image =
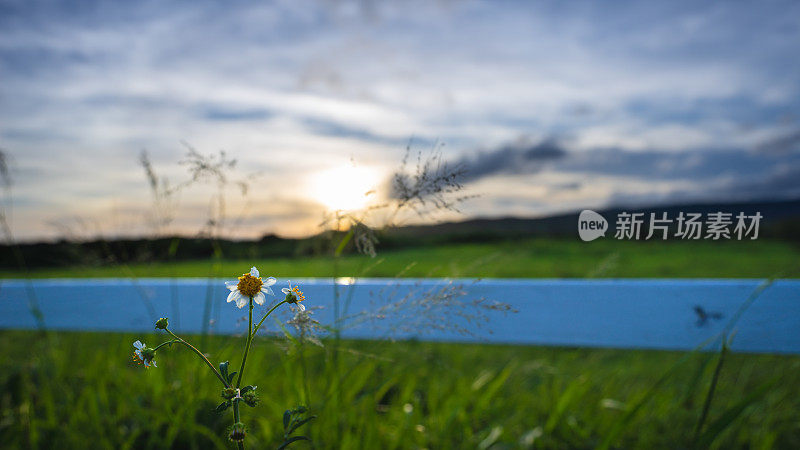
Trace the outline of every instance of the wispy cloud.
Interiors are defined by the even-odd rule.
[[[773,182],[796,168],[796,131],[800,126],[800,59],[794,57],[800,41],[798,2],[698,4],[694,2],[466,2],[312,1],[242,2],[73,2],[0,0],[0,144],[13,155],[17,174],[15,192],[20,202],[14,219],[18,233],[32,237],[55,233],[40,223],[77,213],[102,217],[105,209],[141,206],[147,195],[145,179],[134,168],[137,154],[146,147],[163,168],[180,159],[183,139],[209,152],[225,148],[251,168],[268,174],[253,194],[260,206],[276,195],[301,201],[306,214],[314,216],[313,199],[303,198],[302,177],[352,159],[385,171],[400,158],[405,142],[446,142],[446,159],[469,165],[471,182],[489,192],[468,211],[480,215],[535,214],[545,210],[535,182],[561,193],[562,205],[597,202],[682,189],[707,194],[709,185],[679,174],[688,173],[721,181],[723,172],[747,177],[751,192],[782,196],[794,188]],[[270,230],[297,235],[298,222],[274,220],[242,231],[253,235]],[[572,173],[588,173],[603,180],[603,189],[585,190]],[[529,152],[554,135],[565,154]],[[181,200],[187,210],[204,207],[202,201],[190,196]],[[745,195],[745,191],[720,188],[718,199]],[[270,215],[269,206],[261,206],[252,217]],[[528,136],[528,144],[510,144],[520,136]],[[179,168],[169,168],[166,174],[179,179]]]

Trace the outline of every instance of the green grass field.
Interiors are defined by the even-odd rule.
[[[384,277],[489,277],[508,278],[531,277],[562,278],[580,277],[733,278],[797,277],[800,269],[800,246],[783,241],[635,241],[599,240],[588,243],[575,240],[526,239],[510,242],[455,244],[380,252],[375,259],[359,255],[342,256],[336,269],[333,257],[287,258],[264,260],[238,260],[166,262],[152,262],[137,264],[71,267],[34,270],[29,275],[35,278],[117,277],[226,277],[256,265],[264,272],[285,278],[298,277],[359,276]],[[17,278],[25,276],[21,271],[0,271],[0,277]]]
[[[305,402],[318,417],[306,430],[318,448],[432,448],[595,448],[620,429],[610,444],[615,448],[689,448],[719,354],[530,347],[407,342],[326,342],[326,348],[310,347],[286,353],[284,341],[261,339],[256,341],[245,382],[257,384],[263,400],[255,409],[244,407],[243,420],[249,425],[248,448],[270,448],[281,442],[281,415],[286,408]],[[158,368],[148,370],[130,363],[133,339],[140,338],[151,345],[163,340],[163,336],[136,336],[125,334],[0,332],[1,438],[4,448],[231,448],[224,438],[231,410],[219,415],[212,410],[221,400],[219,382],[194,355],[177,346],[157,354]],[[725,359],[706,423],[699,434],[712,448],[800,448],[800,357],[732,354]],[[240,359],[240,339],[216,336],[205,347],[212,361]],[[652,389],[663,374],[668,374],[665,382]],[[297,443],[296,448],[311,448],[305,443]]]
[[[282,339],[259,339],[251,353],[245,383],[257,384],[263,402],[255,409],[243,407],[243,420],[249,427],[248,448],[274,448],[281,440],[283,410],[302,403],[319,417],[306,429],[316,448],[419,449],[596,448],[800,448],[800,356],[728,354],[719,367],[720,353],[701,353],[379,341],[325,342],[325,347],[294,348]],[[0,448],[234,448],[225,438],[231,410],[219,415],[212,411],[220,401],[220,384],[196,356],[178,347],[159,351],[158,368],[146,370],[131,363],[132,342],[139,338],[152,345],[165,340],[161,337],[124,334],[15,331],[0,331]],[[602,239],[591,243],[530,239],[517,242],[451,245],[382,252],[374,259],[360,256],[241,260],[216,260],[59,268],[32,271],[30,277],[231,277],[256,264],[263,272],[284,278],[340,276],[409,277],[694,277],[731,278],[798,277],[800,248],[781,241],[624,242]],[[215,363],[228,358],[234,366],[240,362],[242,340],[231,337],[192,337]],[[695,432],[716,367],[721,368],[703,428]],[[23,277],[23,272],[3,271],[0,277]],[[297,443],[295,448],[312,448],[307,443]]]

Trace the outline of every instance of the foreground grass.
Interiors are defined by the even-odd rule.
[[[256,409],[244,408],[243,417],[250,429],[249,448],[268,448],[280,441],[282,410],[305,402],[318,417],[307,430],[318,448],[591,448],[600,445],[618,424],[623,424],[615,448],[689,448],[717,356],[709,353],[688,355],[675,352],[635,351],[404,342],[326,342],[326,348],[309,347],[286,354],[282,341],[263,339],[256,341],[245,382],[258,384],[263,401]],[[212,411],[220,401],[217,381],[195,357],[179,347],[158,353],[159,368],[145,370],[130,363],[131,342],[138,337],[152,345],[162,337],[110,334],[0,331],[0,403],[0,443],[9,448],[231,448],[223,438],[231,411],[218,415]],[[726,358],[704,430],[713,428],[738,403],[770,381],[775,382],[713,436],[712,448],[800,448],[800,357],[733,354]],[[205,347],[213,361],[230,358],[234,366],[239,360],[238,338],[212,337]],[[628,421],[622,421],[642,397],[647,400]],[[670,368],[676,369],[664,382],[651,389]],[[296,448],[310,448],[301,442]]]
[[[261,260],[210,260],[53,268],[30,271],[29,276],[36,278],[115,277],[215,277],[240,272],[254,264],[267,273],[290,277],[367,276],[376,277],[494,277],[503,278],[536,277],[554,278],[593,277],[609,278],[624,277],[739,278],[796,277],[800,268],[800,247],[789,242],[768,240],[744,241],[622,241],[611,239],[599,240],[589,243],[573,240],[526,239],[510,242],[455,244],[380,252],[374,259],[359,255],[344,256],[334,263],[334,258],[326,256]],[[0,271],[0,278],[18,278],[27,276],[22,271]]]

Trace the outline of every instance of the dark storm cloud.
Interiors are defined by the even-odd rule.
[[[700,181],[721,178],[743,179],[759,177],[776,177],[790,169],[800,166],[800,154],[785,154],[784,150],[794,148],[800,141],[800,136],[790,136],[768,144],[770,148],[781,148],[780,154],[756,152],[745,149],[714,149],[700,148],[677,151],[650,150],[646,151],[634,151],[618,148],[595,148],[577,151],[568,151],[556,139],[548,139],[535,144],[506,144],[491,150],[480,151],[474,156],[466,155],[452,163],[463,168],[466,172],[463,181],[467,182],[498,175],[535,174],[546,168],[552,172],[575,173],[608,177],[622,177],[658,181]]]
[[[494,175],[534,173],[538,172],[546,163],[560,159],[567,155],[566,151],[554,140],[546,140],[534,145],[528,144],[511,144],[503,146],[494,150],[482,151],[475,156],[467,156],[454,163],[466,171],[462,181],[467,182]]]
[[[767,153],[745,149],[713,149],[701,148],[676,151],[634,151],[617,148],[596,148],[570,152],[555,140],[549,139],[534,145],[503,145],[494,150],[485,150],[472,157],[466,156],[455,162],[468,170],[463,182],[498,176],[528,174],[533,176],[544,171],[562,178],[574,178],[574,181],[548,186],[550,192],[559,191],[561,186],[579,187],[592,184],[593,180],[615,180],[616,192],[608,199],[612,203],[640,203],[705,199],[710,200],[730,200],[800,197],[800,153],[772,152]],[[675,186],[670,189],[634,192],[626,185],[631,182],[638,186],[647,185]],[[786,138],[781,148],[796,144]]]

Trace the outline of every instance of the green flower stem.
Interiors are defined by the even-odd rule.
[[[236,384],[236,388],[239,388],[240,386],[244,371],[247,358],[251,344],[253,335],[252,331],[253,325],[252,315],[253,311],[253,299],[252,295],[249,299],[248,326],[248,335],[245,349],[240,369],[238,375]]]
[[[239,423],[240,421],[239,405],[239,401],[233,401],[233,406],[234,424]],[[237,449],[240,450],[244,450],[244,444],[242,441],[238,441],[237,444]]]
[[[167,341],[160,344],[153,349],[155,351],[166,345],[170,345],[174,343],[178,343],[181,341],[177,340],[173,340],[171,341]]]
[[[256,333],[265,320],[277,307],[286,302],[285,300],[272,307],[264,316],[254,328],[252,316],[254,304],[251,296],[249,303],[248,326],[248,336],[243,358],[241,366],[237,376],[236,388],[240,387],[245,367],[247,357],[254,337]]]
[[[272,307],[265,315],[255,327],[252,333],[252,335],[256,336],[255,335],[260,327],[269,315],[276,309],[281,305],[288,302],[284,300]]]
[[[176,335],[169,329],[165,328],[165,331],[175,338],[177,343],[180,343],[185,345],[198,355],[211,369],[217,377],[223,384],[226,389],[229,385],[222,375],[218,371],[210,361],[196,348],[181,338]]]
[[[254,306],[252,296],[249,302],[248,327],[248,337],[242,362],[237,379],[236,388],[240,386],[244,371],[247,357],[254,337],[260,327],[269,315],[278,307],[284,303],[287,303],[286,300],[281,301],[269,310],[254,328],[253,325],[252,315]]]
[[[264,321],[277,307],[286,302],[285,300],[277,304],[270,309],[254,328],[253,325],[253,299],[251,296],[249,300],[248,321],[248,335],[240,370],[239,370],[236,384],[236,388],[240,387],[246,363],[247,358],[254,336]],[[233,401],[233,406],[234,424],[240,422],[240,416],[239,405],[240,401]],[[237,442],[237,446],[238,450],[244,450],[244,442]]]
[[[252,316],[254,306],[252,297],[249,298],[248,319],[248,335],[245,349],[240,369],[237,377],[236,388],[239,389],[244,371],[247,358],[252,341],[253,333],[252,334],[253,323]],[[239,401],[234,399],[233,406],[234,424],[240,422]],[[242,441],[238,441],[237,446],[238,450],[244,450],[244,445]]]

